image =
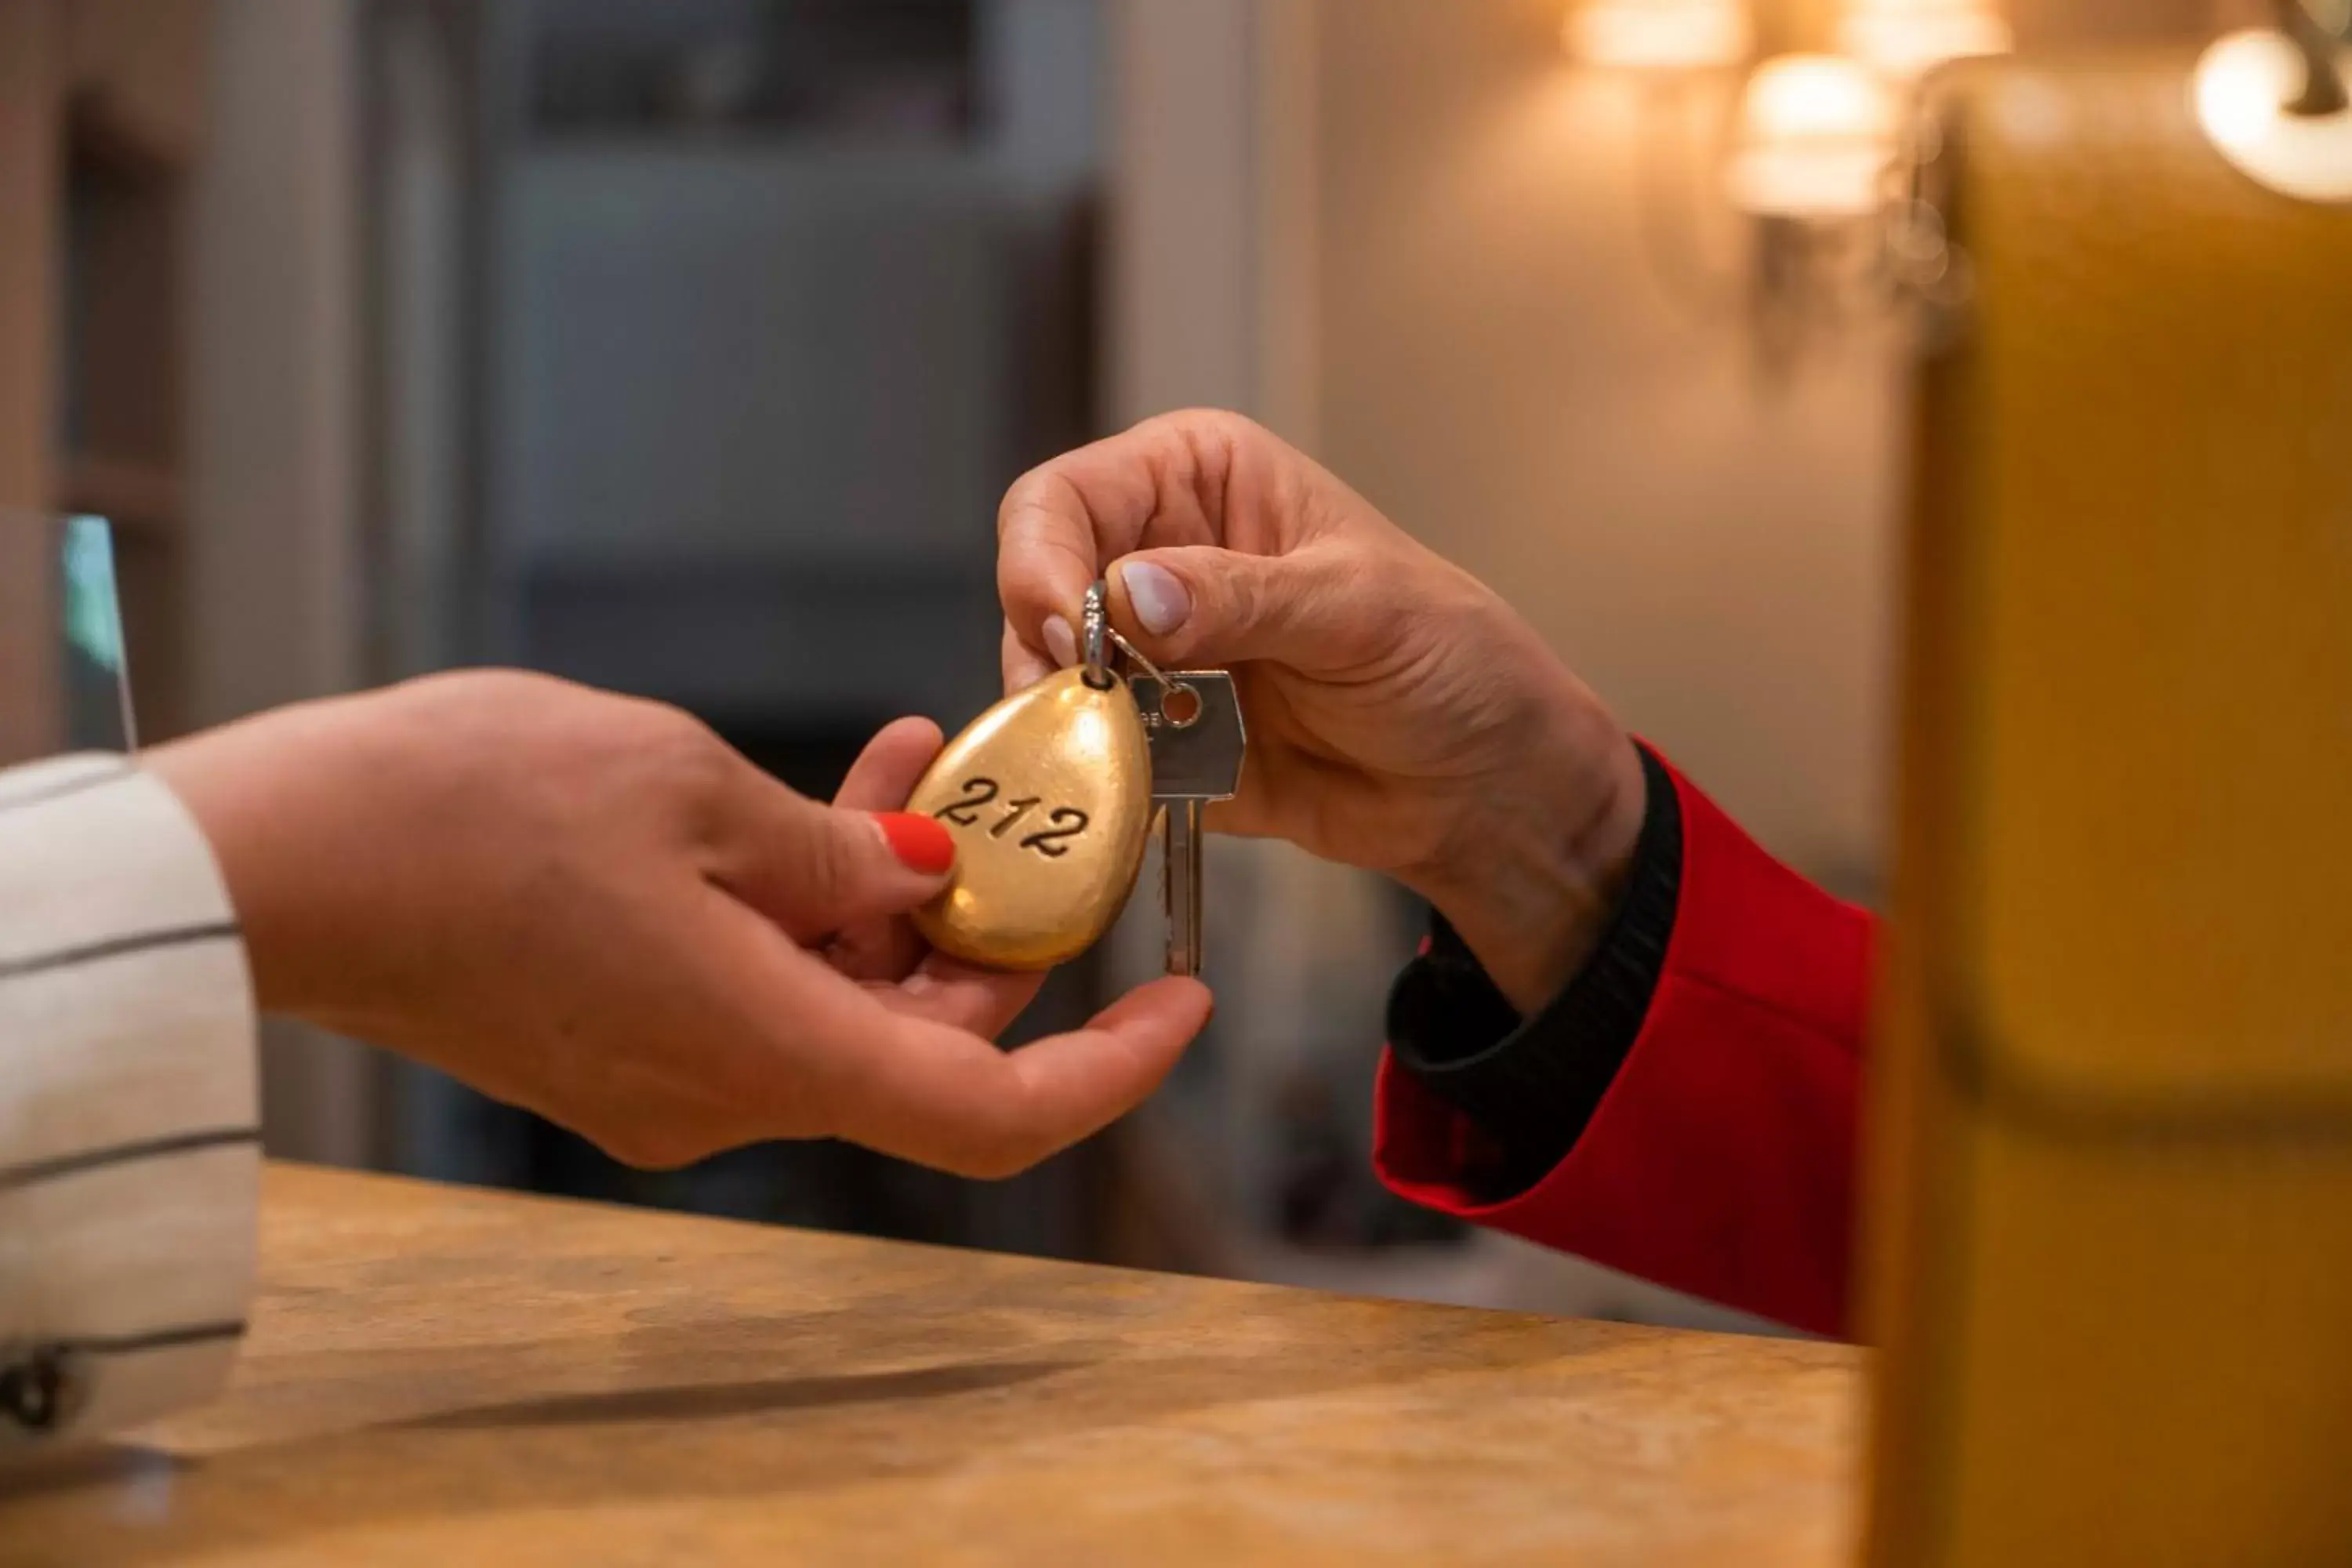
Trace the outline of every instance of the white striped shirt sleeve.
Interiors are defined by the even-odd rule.
[[[259,1160],[255,1015],[245,956],[225,886],[202,831],[167,787],[120,756],[88,753],[0,772],[0,1449],[117,1429],[209,1397],[223,1382],[241,1335],[252,1285]]]

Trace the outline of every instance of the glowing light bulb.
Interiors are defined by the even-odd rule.
[[[2190,82],[2191,105],[2199,123],[2221,155],[2254,180],[2283,194],[2315,202],[2352,201],[2352,109],[2313,117],[2292,114],[2286,107],[2304,89],[2305,68],[2301,54],[2285,36],[2264,29],[2234,33],[2214,43],[2200,59]],[[2352,48],[2338,51],[2338,68],[2352,79]]]
[[[1763,63],[1749,78],[1741,105],[1739,142],[1726,175],[1733,204],[1757,215],[1814,218],[1860,216],[1881,205],[1881,182],[1894,153],[1897,121],[1893,95],[1869,69],[1842,56],[1800,54],[1777,57]]]
[[[2009,52],[2014,41],[2010,28],[1990,0],[1848,0],[1839,26],[1840,48],[1895,77],[1912,79],[1949,59]]]
[[[1563,26],[1563,42],[1571,56],[1587,64],[1609,68],[1650,70],[1698,69],[1732,64],[1745,58],[1752,45],[1747,14],[1739,0],[1586,0],[1570,11]]]

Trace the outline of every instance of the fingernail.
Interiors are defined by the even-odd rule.
[[[1043,628],[1043,637],[1049,654],[1059,667],[1066,668],[1077,664],[1078,655],[1076,637],[1070,623],[1059,615],[1046,619]]]
[[[1171,573],[1154,563],[1139,562],[1121,565],[1120,572],[1129,602],[1143,629],[1153,636],[1164,636],[1176,630],[1189,616],[1191,605],[1184,585]]]
[[[938,875],[951,869],[955,861],[954,839],[944,826],[928,816],[900,812],[874,813],[876,822],[895,855],[908,867],[925,875]]]

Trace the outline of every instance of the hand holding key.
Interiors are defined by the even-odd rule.
[[[1161,417],[1049,462],[1015,483],[999,510],[999,589],[1007,615],[1003,665],[1009,689],[1078,660],[1076,630],[1087,584],[1108,577],[1114,626],[1163,669],[1229,666],[1249,732],[1249,761],[1234,800],[1208,808],[1206,825],[1223,831],[1286,837],[1315,854],[1396,877],[1444,910],[1513,1000],[1534,1006],[1564,983],[1596,940],[1638,833],[1644,805],[1640,763],[1623,730],[1514,612],[1484,585],[1421,546],[1333,476],[1245,418],[1191,412]]]

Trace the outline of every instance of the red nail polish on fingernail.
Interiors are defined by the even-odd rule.
[[[946,827],[929,816],[899,812],[875,813],[876,819],[896,856],[908,867],[929,876],[950,870],[956,858],[953,838]]]

